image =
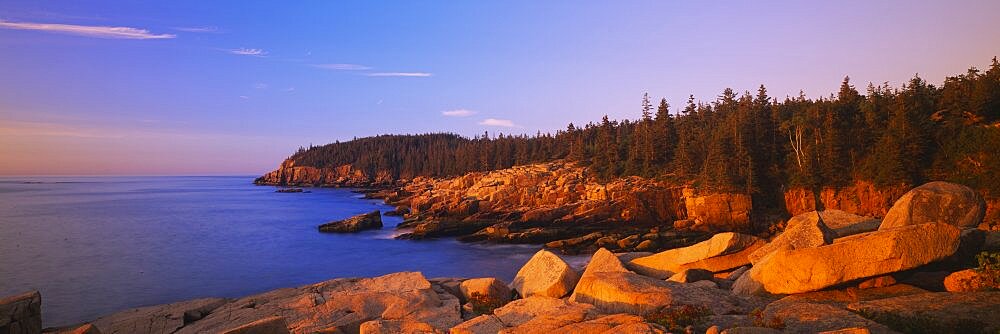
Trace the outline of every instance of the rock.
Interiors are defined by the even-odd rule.
[[[846,309],[846,305],[857,302],[889,298],[908,295],[928,293],[928,291],[904,284],[897,284],[892,286],[877,288],[863,289],[859,289],[855,287],[848,287],[840,289],[830,289],[791,295],[786,296],[780,299],[783,302],[801,302],[808,303],[827,304]]]
[[[533,333],[551,332],[564,326],[596,318],[599,314],[592,305],[571,302],[566,300],[539,296],[535,296],[513,301],[502,307],[495,310],[493,315],[482,315],[451,328],[450,333]]]
[[[991,282],[975,269],[967,269],[952,273],[944,278],[943,283],[945,290],[949,292],[966,292],[990,290],[996,290],[1000,289],[996,282]]]
[[[30,291],[21,294],[5,297],[0,300],[0,331],[12,334],[28,334],[41,333],[42,329],[41,310],[41,297],[39,291]]]
[[[769,304],[763,311],[764,319],[781,319],[784,323],[786,331],[800,333],[815,333],[823,331],[837,330],[850,327],[865,327],[880,333],[889,333],[889,329],[883,325],[860,316],[845,309],[832,305],[827,304],[793,301],[782,299]]]
[[[653,240],[644,240],[639,243],[639,244],[635,246],[635,250],[638,251],[650,251],[655,250],[658,246],[657,242]]]
[[[868,328],[860,327],[852,327],[850,328],[846,328],[835,330],[819,332],[819,334],[868,334],[873,333]]]
[[[444,330],[461,323],[460,306],[458,299],[449,293],[436,291],[430,282],[417,272],[402,272],[371,278],[357,278],[337,279],[296,288],[286,288],[246,297],[227,303],[215,309],[202,319],[183,326],[176,333],[181,334],[192,333],[219,332],[231,327],[235,323],[247,323],[273,316],[284,317],[290,331],[296,333],[329,332],[339,332],[355,333],[360,331],[361,324],[371,320],[403,320],[426,323],[439,330]]]
[[[589,261],[581,277],[600,272],[628,272],[628,271],[616,255],[604,248],[599,248],[594,254]]]
[[[683,283],[690,283],[699,281],[710,280],[714,277],[712,272],[707,270],[701,269],[686,269],[668,278],[668,281]]]
[[[509,287],[503,282],[498,279],[492,278],[476,278],[463,281],[460,285],[460,289],[462,296],[462,301],[473,300],[475,295],[479,295],[480,297],[492,302],[493,300],[501,305],[510,301],[512,293]]]
[[[626,264],[631,261],[637,258],[649,256],[654,253],[643,251],[638,251],[636,252],[628,252],[614,253],[616,257],[620,260],[621,263]]]
[[[681,270],[692,269],[702,269],[710,271],[714,273],[719,273],[723,272],[751,264],[748,256],[760,248],[766,245],[766,241],[758,239],[758,240],[740,251],[733,253],[709,258],[681,265],[677,269]]]
[[[641,238],[637,235],[632,235],[630,236],[625,238],[618,241],[617,245],[618,243],[619,248],[623,249],[627,249],[632,248],[639,242],[639,238]]]
[[[538,251],[516,274],[512,286],[522,297],[541,296],[560,298],[570,293],[579,279],[579,274],[575,271],[559,257],[543,249]]]
[[[705,334],[719,334],[721,330],[719,326],[715,325],[713,325],[706,329],[706,330]]]
[[[226,303],[227,299],[215,298],[204,298],[162,305],[137,308],[123,311],[100,318],[92,322],[101,332],[106,334],[123,333],[174,333],[191,321],[201,319]],[[219,328],[218,332],[229,328],[230,322],[225,328]],[[257,319],[245,321],[248,323]]]
[[[582,277],[570,301],[591,304],[606,313],[627,313],[637,315],[643,315],[665,306],[681,304],[708,306],[717,314],[726,314],[732,312],[749,312],[747,302],[733,296],[722,290],[660,280],[628,272],[599,272]]]
[[[697,194],[696,189],[685,188],[683,192],[687,214],[687,218],[693,220],[694,225],[686,228],[707,232],[738,231],[748,230],[751,205],[751,197],[743,194],[724,193],[712,194]]]
[[[940,222],[950,224],[960,228],[975,228],[982,222],[985,215],[986,204],[983,198],[972,189],[958,184],[937,181],[925,184],[911,190],[898,199],[885,216],[878,230],[884,230],[901,226]]]
[[[69,326],[57,328],[47,328],[42,331],[42,333],[51,334],[101,334],[100,330],[92,324],[88,323],[80,325]]]
[[[878,230],[882,220],[871,217],[866,217],[857,215],[843,211],[834,209],[828,209],[819,212],[822,221],[829,229],[833,231],[837,238]]]
[[[614,314],[585,321],[571,324],[557,328],[554,332],[559,333],[598,334],[607,332],[619,326],[628,324],[639,323],[644,323],[644,319],[638,316],[625,314]]]
[[[898,326],[915,326],[922,331],[932,333],[952,332],[957,333],[994,333],[1000,330],[1000,318],[996,315],[997,307],[1000,303],[1000,292],[977,292],[955,293],[940,292],[909,295],[849,304],[847,308],[871,319],[882,322],[897,330],[904,330]]]
[[[727,280],[734,281],[736,280],[744,274],[750,269],[750,266],[742,266],[737,269],[729,273],[725,278]]]
[[[755,263],[759,262],[761,258],[778,250],[791,250],[795,249],[816,247],[832,243],[836,235],[832,230],[825,225],[818,212],[814,211],[795,216],[788,221],[786,229],[769,243],[749,255],[750,262]]]
[[[672,249],[649,256],[635,259],[629,262],[628,267],[638,273],[657,278],[664,279],[686,268],[682,268],[683,265],[723,255],[739,252],[761,240],[753,236],[730,232],[716,234],[708,240],[687,247]],[[738,268],[741,264],[726,269]]]
[[[351,233],[371,229],[378,229],[383,228],[380,211],[376,210],[365,214],[355,216],[344,220],[331,222],[318,226],[320,232],[335,233]]]
[[[640,323],[634,322],[617,326],[601,334],[662,334],[666,332],[663,329],[656,325],[647,323]]]
[[[894,277],[889,275],[880,276],[871,278],[863,281],[858,284],[858,289],[865,289],[878,288],[890,286],[896,284],[897,282]]]
[[[782,333],[782,331],[775,329],[764,327],[734,327],[722,331],[722,334],[778,334]]]
[[[228,330],[221,332],[223,334],[278,334],[289,333],[284,317],[276,316],[274,317],[269,317],[262,319]]]
[[[361,324],[359,330],[359,334],[396,334],[400,333],[413,334],[442,334],[446,332],[435,328],[429,324],[412,320],[406,319],[404,320],[372,320]]]
[[[760,283],[768,292],[776,294],[788,294],[812,291],[862,278],[872,277],[914,268],[948,257],[958,249],[960,231],[952,225],[937,223],[929,224],[912,225],[875,232],[867,235],[850,237],[832,244],[814,248],[806,248],[790,250],[780,250],[764,258],[752,267],[744,276]],[[740,282],[738,279],[733,291]]]

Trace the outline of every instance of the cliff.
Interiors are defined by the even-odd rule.
[[[332,168],[318,168],[310,166],[297,166],[293,159],[287,159],[275,170],[256,179],[254,183],[260,185],[294,186],[359,187],[388,186],[397,182],[388,171],[379,171],[371,175],[348,164]]]

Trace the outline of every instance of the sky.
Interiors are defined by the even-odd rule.
[[[917,74],[934,84],[974,66],[985,68],[1000,51],[1000,1],[842,1],[819,3],[800,1],[218,1],[67,1],[5,0],[0,3],[0,175],[257,175],[272,169],[299,147],[380,134],[450,132],[464,135],[550,132],[598,120],[606,114],[613,119],[638,118],[642,93],[668,100],[677,111],[691,93],[699,100],[712,101],[727,87],[743,92],[764,84],[771,96],[782,98],[803,91],[812,98],[833,94],[846,75],[861,90],[870,82],[898,85]]]

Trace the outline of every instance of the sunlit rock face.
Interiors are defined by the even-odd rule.
[[[986,204],[983,198],[972,189],[962,185],[945,182],[931,182],[913,189],[899,198],[888,212],[882,222],[880,230],[890,229],[901,226],[938,222],[948,223],[960,228],[975,228],[983,221],[986,211]]]
[[[960,230],[952,225],[941,223],[932,223],[905,226],[839,239],[830,245],[808,248],[779,250],[765,256],[755,264],[745,276],[761,284],[766,291],[776,294],[786,294],[813,291],[854,280],[912,269],[950,256],[958,249]]]

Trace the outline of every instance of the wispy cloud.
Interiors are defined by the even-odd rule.
[[[296,90],[295,87],[289,87],[285,89],[282,91],[289,92],[294,92]]]
[[[487,118],[477,124],[490,126],[507,127],[518,127],[513,121],[504,119]]]
[[[268,87],[269,86],[265,83],[256,83],[254,86],[255,89],[267,89]]]
[[[451,117],[467,117],[475,114],[478,112],[474,111],[465,109],[458,109],[454,110],[443,111],[440,113],[444,116]]]
[[[124,138],[123,134],[106,131],[104,129],[76,126],[58,123],[38,122],[7,121],[0,124],[0,135],[21,136],[65,137],[78,138],[109,138],[113,139]]]
[[[365,76],[376,77],[428,77],[432,76],[432,73],[420,72],[377,72],[373,73],[369,73]]]
[[[23,30],[31,30],[67,34],[90,37],[114,39],[171,39],[176,37],[176,35],[170,34],[155,34],[143,29],[128,27],[96,26],[46,23],[13,22],[0,20],[0,28]]]
[[[219,28],[212,26],[206,26],[204,27],[173,27],[172,29],[178,31],[196,33],[215,33],[219,32]]]
[[[251,48],[240,48],[238,49],[234,49],[228,50],[230,53],[238,55],[244,55],[262,57],[266,56],[267,52],[261,49]]]
[[[337,63],[332,64],[315,64],[311,65],[311,66],[323,69],[334,70],[368,70],[372,68],[364,65],[357,64]]]

